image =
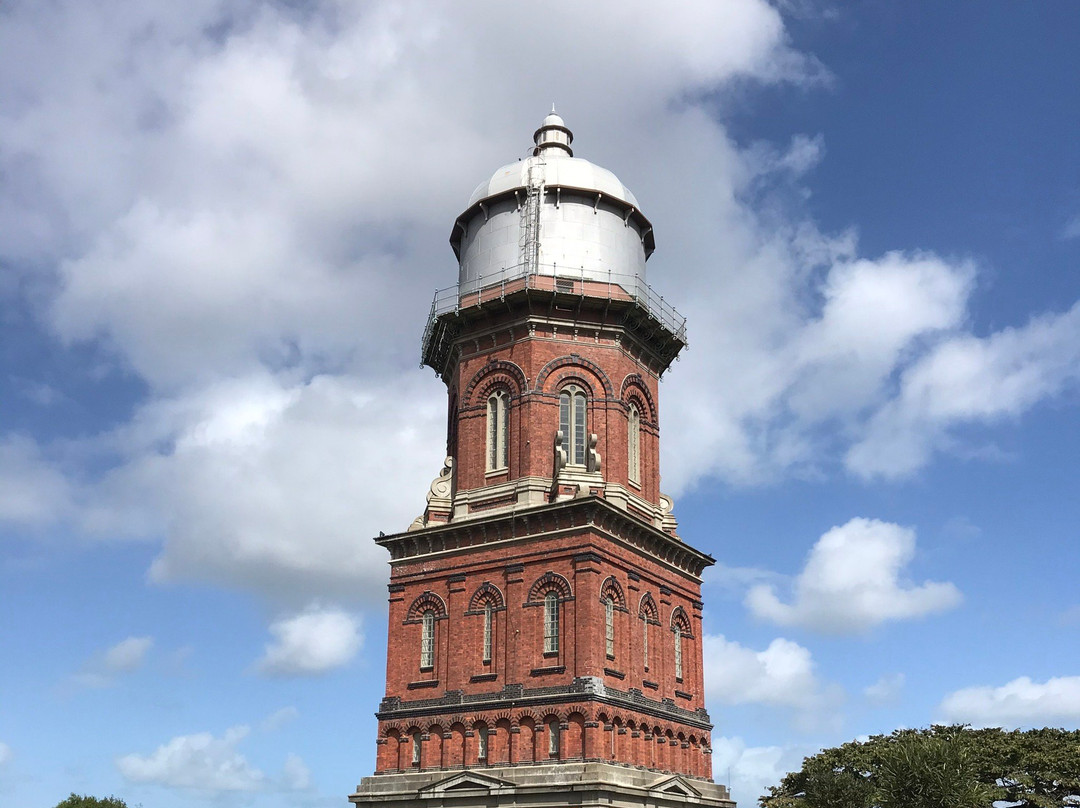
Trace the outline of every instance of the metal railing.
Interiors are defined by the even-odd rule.
[[[681,342],[686,343],[686,319],[650,287],[644,281],[639,275],[569,268],[540,264],[534,272],[524,263],[473,280],[463,285],[456,285],[436,291],[422,341],[422,349],[426,355],[435,327],[437,318],[445,314],[480,305],[518,291],[532,289],[586,297],[635,302]]]

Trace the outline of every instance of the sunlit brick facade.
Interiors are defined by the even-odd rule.
[[[391,555],[386,693],[379,712],[376,775],[363,781],[352,801],[392,803],[479,789],[509,795],[500,802],[536,801],[538,783],[592,782],[616,804],[701,802],[729,806],[726,789],[711,783],[711,722],[704,705],[700,574],[713,560],[680,540],[670,500],[659,491],[659,379],[685,345],[684,321],[644,283],[644,264],[653,247],[652,230],[632,195],[612,174],[571,155],[572,134],[554,113],[536,133],[533,157],[502,169],[476,191],[450,236],[460,266],[458,286],[437,294],[423,342],[423,361],[440,375],[448,387],[447,460],[431,487],[426,508],[408,531],[376,539]],[[540,801],[557,805],[553,791]]]

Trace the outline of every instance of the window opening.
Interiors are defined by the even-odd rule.
[[[649,625],[647,617],[643,619],[643,660],[644,668],[647,672],[649,668]]]
[[[677,624],[674,629],[675,672],[676,679],[682,680],[683,675],[682,633],[683,632]]]
[[[484,605],[484,623],[483,646],[483,662],[490,663],[492,658],[492,636],[493,606],[489,603]]]
[[[550,757],[557,757],[559,753],[560,742],[559,733],[559,725],[557,721],[552,721],[549,725],[548,751]]]
[[[508,393],[504,390],[497,390],[488,399],[488,422],[487,471],[503,469],[508,467]]]
[[[422,630],[420,664],[422,669],[429,669],[434,667],[434,645],[435,623],[435,615],[433,611],[429,610],[423,613],[422,622]]]
[[[605,631],[606,655],[613,658],[615,653],[614,642],[614,601],[610,595],[605,600]]]
[[[586,397],[581,388],[572,385],[564,389],[560,395],[560,429],[564,436],[568,463],[578,465],[585,465],[585,459],[587,438],[586,431]]]
[[[544,653],[557,653],[559,649],[559,619],[558,600],[555,592],[548,592],[545,599]]]
[[[640,483],[640,414],[636,404],[630,403],[628,430],[628,477],[631,482]]]
[[[411,761],[413,765],[419,765],[420,761],[421,747],[421,736],[419,731],[415,731],[412,735],[412,740]]]
[[[481,726],[478,730],[478,759],[482,760],[486,760],[488,756],[488,728],[485,726]]]

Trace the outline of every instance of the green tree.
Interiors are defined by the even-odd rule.
[[[1064,808],[1080,806],[1080,731],[1049,729],[1005,731],[997,728],[977,729],[956,725],[917,730],[902,730],[831,748],[805,759],[801,770],[789,774],[758,801],[763,808],[960,808],[989,808],[996,800],[1020,808]]]
[[[69,797],[57,804],[56,808],[129,808],[124,800],[112,796],[104,798],[100,798],[84,795],[78,795],[72,792]]]

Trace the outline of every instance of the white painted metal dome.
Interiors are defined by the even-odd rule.
[[[645,280],[645,262],[654,249],[652,228],[629,189],[610,171],[572,154],[573,134],[553,108],[534,135],[533,155],[502,167],[473,191],[466,209],[458,218],[450,239],[459,260],[459,285],[462,292],[483,287],[513,274],[543,274],[613,282],[635,288]]]

